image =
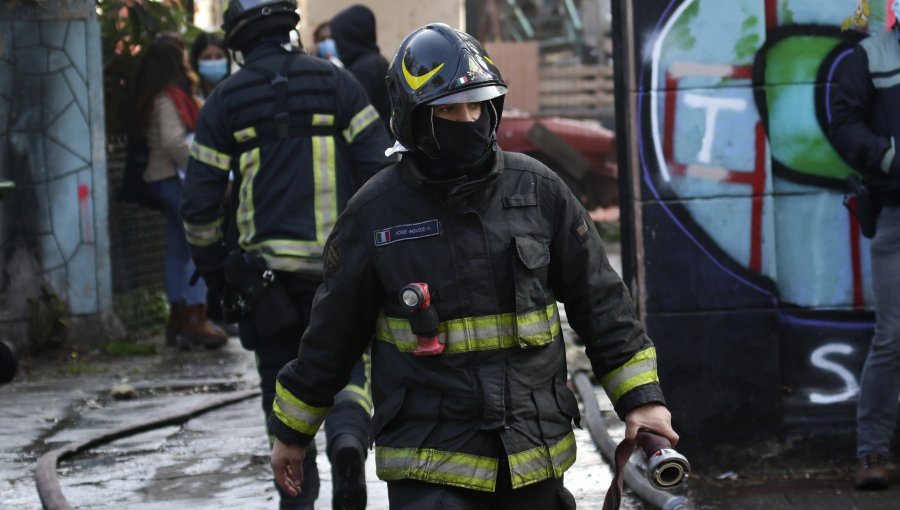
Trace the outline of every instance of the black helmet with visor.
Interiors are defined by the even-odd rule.
[[[445,24],[435,23],[415,30],[404,39],[393,58],[388,70],[386,79],[392,107],[391,129],[399,142],[410,150],[417,150],[413,129],[413,116],[416,109],[424,105],[433,106],[447,104],[490,101],[494,136],[502,114],[504,94],[508,91],[499,71],[478,41],[470,35],[452,28]]]

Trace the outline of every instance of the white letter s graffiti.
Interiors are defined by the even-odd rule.
[[[837,354],[848,355],[852,353],[853,349],[850,345],[844,344],[826,344],[813,351],[811,358],[811,363],[815,366],[827,371],[832,372],[843,380],[845,387],[844,391],[836,394],[825,394],[814,392],[810,393],[810,402],[818,404],[831,404],[848,400],[854,397],[859,392],[859,386],[853,374],[845,368],[837,363],[830,361],[825,357],[833,353]]]

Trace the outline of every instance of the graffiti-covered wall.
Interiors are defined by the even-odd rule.
[[[99,25],[96,18],[94,0],[54,0],[38,2],[18,1],[0,3],[0,180],[14,181],[16,190],[0,203],[0,335],[22,347],[28,340],[29,318],[37,317],[29,302],[40,297],[42,288],[65,303],[65,319],[72,336],[79,334],[78,324],[91,323],[85,334],[101,337],[96,326],[110,320],[111,294],[107,229],[105,158]],[[32,322],[31,330],[41,325]]]
[[[659,347],[661,378],[680,432],[693,439],[775,436],[793,428],[825,426],[848,430],[853,421],[859,374],[873,326],[868,244],[842,202],[849,168],[833,149],[826,136],[830,113],[829,103],[840,62],[860,38],[885,29],[886,0],[866,2],[871,10],[866,20],[856,0],[620,0],[615,8],[620,46],[617,63],[619,120],[624,127],[623,176],[632,207],[626,215],[633,227],[627,276],[637,296],[650,333]]]

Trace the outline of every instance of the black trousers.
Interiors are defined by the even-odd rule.
[[[258,337],[254,314],[242,319],[239,324],[241,344],[256,353],[264,416],[267,421],[272,411],[278,371],[287,363],[296,358],[301,337],[309,322],[313,298],[320,282],[277,271],[276,278],[285,288],[295,310],[299,313],[300,322],[265,338]],[[326,439],[330,440],[340,434],[347,433],[356,436],[362,445],[367,446],[370,417],[370,412],[351,400],[340,400],[332,409],[325,423]],[[316,461],[315,443],[311,442],[304,461],[304,479],[299,497],[293,498],[279,489],[282,508],[302,508],[316,500],[319,493],[319,479]],[[368,389],[367,368],[362,359],[354,369],[351,383]]]

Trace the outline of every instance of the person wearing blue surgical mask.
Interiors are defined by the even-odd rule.
[[[339,57],[335,40],[332,38],[329,21],[325,21],[318,24],[313,31],[314,49],[313,54],[321,58],[328,60],[338,67],[345,67]]]
[[[200,78],[196,93],[204,102],[215,87],[231,74],[231,56],[221,35],[214,33],[203,32],[196,37],[190,49],[188,57],[190,65]],[[223,320],[221,305],[218,299],[207,299],[207,318],[216,326],[223,330],[230,336],[238,336],[238,331],[234,324],[226,324]],[[231,187],[230,182],[225,195],[225,202],[231,199]]]
[[[231,73],[231,57],[225,46],[224,40],[220,35],[212,33],[201,33],[195,40],[191,48],[189,56],[190,64],[201,79],[198,94],[204,99],[209,95],[215,86]]]

